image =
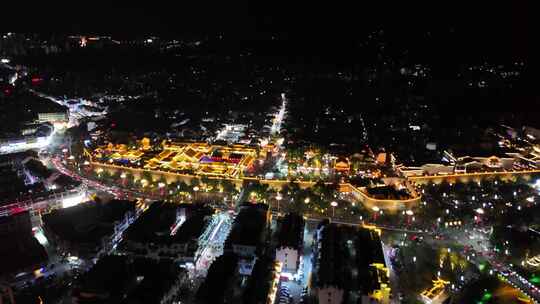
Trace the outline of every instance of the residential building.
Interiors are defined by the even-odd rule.
[[[162,202],[154,202],[147,211],[142,214],[127,230],[120,248],[121,251],[137,257],[147,257],[155,260],[168,259],[180,263],[194,263],[196,253],[199,247],[199,239],[214,212],[212,208],[200,205],[184,204],[180,205]]]
[[[264,254],[264,243],[266,242],[271,215],[266,204],[258,204],[244,203],[240,208],[240,210],[234,221],[232,228],[225,242],[224,249],[225,252],[231,252],[239,256],[239,271],[241,275],[250,276],[252,271],[258,254]]]
[[[13,275],[22,272],[34,271],[44,265],[47,261],[47,254],[44,247],[39,244],[37,240],[33,237],[32,226],[29,212],[24,211],[8,216],[0,216],[0,238],[2,242],[0,249],[0,281],[3,279],[11,279]]]
[[[345,298],[360,303],[389,303],[390,288],[389,284],[388,271],[386,267],[379,234],[380,230],[367,227],[359,228],[351,226],[342,226],[326,222],[319,226],[316,237],[317,244],[315,248],[315,270],[313,274],[311,293],[317,298],[319,303],[342,304]]]
[[[217,258],[211,265],[205,279],[197,291],[196,296],[198,303],[203,304],[225,303],[225,299],[230,299],[234,296],[231,291],[234,279],[237,277],[238,269],[238,256],[233,253],[225,253]],[[227,301],[228,304],[233,302]]]
[[[267,256],[257,259],[251,275],[248,279],[246,288],[242,298],[244,304],[273,304],[275,303],[281,275],[282,264]]]
[[[271,216],[268,209],[268,205],[264,204],[258,204],[244,203],[240,208],[240,210],[234,221],[233,226],[225,243],[225,250],[234,252],[236,254],[241,257],[250,259],[254,258],[258,249],[260,249],[266,238],[268,225],[270,221]]]
[[[156,261],[149,259],[135,259],[125,256],[120,256],[108,255],[99,259],[97,263],[75,283],[72,293],[72,301],[77,304],[104,303],[118,303],[122,304],[143,303],[171,303],[172,297],[178,289],[179,281],[186,278],[186,274],[170,261]]]
[[[55,210],[48,214],[43,215],[44,229],[46,235],[50,242],[57,246],[60,252],[65,252],[73,255],[85,257],[93,257],[98,254],[106,253],[115,247],[122,238],[122,234],[126,229],[136,218],[136,210],[135,201],[113,200],[107,203],[90,202],[63,209]]]
[[[293,275],[297,273],[301,262],[303,243],[303,238],[305,222],[302,216],[295,214],[287,214],[281,221],[278,236],[278,242],[276,248],[276,260],[282,263],[282,269],[283,273],[287,273]]]

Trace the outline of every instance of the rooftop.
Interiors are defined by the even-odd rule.
[[[403,189],[399,190],[392,186],[381,186],[379,187],[370,187],[366,188],[369,195],[372,196],[383,199],[406,199],[411,197],[411,196],[406,189]]]
[[[207,217],[212,215],[215,211],[211,208],[203,205],[185,204],[174,204],[162,202],[154,202],[147,211],[142,214],[126,231],[124,238],[127,240],[141,242],[150,242],[185,243],[191,240],[199,238],[205,228],[207,221]],[[185,215],[185,220],[178,229],[175,234],[171,236],[171,228],[177,221],[180,215]]]
[[[74,296],[79,296],[79,303],[96,303],[96,298],[106,299],[110,303],[118,303],[122,298],[127,290],[128,286],[133,284],[135,280],[135,273],[132,265],[130,265],[128,257],[124,256],[111,256],[102,257],[86,274],[82,276],[73,292]]]
[[[0,274],[11,273],[30,267],[34,267],[47,261],[47,254],[44,247],[32,236],[30,217],[29,212],[23,212],[7,217],[0,217],[0,229],[2,244],[0,247],[0,256],[3,256],[0,260]]]
[[[305,222],[302,216],[297,214],[291,213],[285,216],[281,222],[280,230],[278,236],[278,247],[287,247],[291,248],[298,249],[302,246],[304,229]]]
[[[241,207],[240,211],[236,217],[233,226],[225,244],[225,248],[230,248],[229,246],[235,245],[254,246],[258,245],[261,239],[267,224],[267,218],[268,206],[264,204],[258,204],[244,203]]]
[[[162,202],[164,201],[153,202],[148,210],[141,215],[136,221],[127,228],[124,235],[124,239],[132,241],[143,242],[155,242],[169,237],[171,227],[176,221],[178,206],[173,204]]]
[[[138,258],[133,261],[133,267],[137,277],[142,278],[142,279],[133,290],[130,291],[126,298],[122,300],[121,304],[136,304],[159,303],[163,296],[165,294],[170,290],[177,280],[181,270],[173,262],[165,260],[156,261],[151,259]]]
[[[172,238],[172,242],[177,243],[185,243],[191,240],[199,238],[207,224],[208,218],[210,216],[214,213],[213,209],[209,207],[201,207],[199,208],[193,208],[191,213],[180,227],[176,233]]]
[[[0,255],[3,257],[0,260],[0,274],[17,272],[27,267],[34,267],[43,263],[47,262],[47,254],[44,247],[33,237],[28,237],[12,235],[8,236],[2,236],[2,241],[3,243],[0,249]]]
[[[208,273],[204,281],[200,286],[197,292],[197,298],[202,303],[206,304],[223,303],[230,281],[235,275],[238,263],[238,257],[233,254],[229,253],[220,256],[212,263],[208,271]]]
[[[32,175],[41,179],[46,179],[52,175],[52,170],[48,169],[42,162],[36,159],[29,159],[25,164],[26,169],[29,170]]]
[[[104,236],[112,235],[114,231],[114,223],[122,219],[128,211],[135,212],[135,202],[131,201],[117,200],[113,200],[107,203],[90,202],[67,208],[56,210],[43,216],[43,221],[47,230],[51,231],[61,239],[73,242],[98,244]]]
[[[267,303],[268,296],[273,286],[272,285],[276,269],[275,263],[274,259],[266,257],[261,258],[257,259],[252,272],[247,282],[247,286],[243,295],[243,303],[247,304],[258,303]]]
[[[381,280],[378,278],[386,275],[382,273],[385,263],[380,238],[377,232],[370,229],[347,226],[341,226],[334,224],[326,224],[321,231],[320,241],[321,245],[315,283],[316,287],[334,286],[349,291],[355,291],[360,290],[365,294],[370,294],[375,290],[381,288]],[[375,266],[374,264],[380,265],[380,267]]]

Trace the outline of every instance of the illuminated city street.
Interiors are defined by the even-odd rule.
[[[203,10],[162,6],[126,7],[86,5],[83,9],[44,7],[5,10],[6,32],[0,33],[0,207],[0,304],[140,303],[185,304],[356,304],[540,303],[540,121],[536,70],[530,49],[532,8],[522,2],[499,5],[447,5],[430,12],[411,3],[377,9],[327,5],[323,7],[295,5],[204,5]]]

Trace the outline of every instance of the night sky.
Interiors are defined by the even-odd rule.
[[[170,5],[161,5],[138,7],[126,7],[89,3],[84,5],[52,6],[44,4],[30,4],[23,6],[8,6],[5,11],[12,11],[0,18],[0,26],[5,30],[33,32],[80,33],[97,33],[133,36],[150,34],[167,35],[192,34],[225,34],[244,39],[256,39],[268,35],[278,34],[288,39],[305,41],[315,46],[328,47],[329,42],[344,48],[349,41],[361,39],[367,31],[383,28],[408,43],[414,48],[434,47],[420,38],[427,33],[438,35],[434,52],[448,50],[473,54],[479,58],[488,53],[492,56],[529,58],[531,51],[535,28],[532,24],[533,12],[532,6],[527,1],[512,1],[505,4],[474,4],[462,2],[437,3],[428,6],[388,3],[381,5],[338,6],[334,4],[316,5],[314,1],[292,5],[286,2],[269,2],[265,5],[243,4],[219,4],[207,2],[193,6],[179,2],[176,6]]]

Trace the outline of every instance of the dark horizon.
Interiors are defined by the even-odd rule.
[[[168,7],[164,6],[127,8],[116,5],[89,7],[66,6],[59,8],[37,4],[31,11],[18,14],[10,14],[2,18],[0,24],[4,31],[45,33],[52,34],[96,34],[132,37],[137,36],[157,35],[167,37],[191,35],[218,35],[222,34],[239,39],[260,39],[264,37],[276,36],[290,40],[297,40],[320,44],[340,42],[345,46],[349,42],[361,39],[371,31],[382,29],[394,33],[403,40],[431,33],[442,32],[451,36],[449,41],[437,41],[465,52],[484,52],[501,53],[503,57],[509,57],[527,60],[532,53],[531,49],[534,27],[531,23],[531,6],[526,2],[488,7],[451,5],[446,6],[396,5],[385,7],[369,5],[356,7],[350,6],[341,8],[293,5],[209,5],[205,8],[190,6]]]

